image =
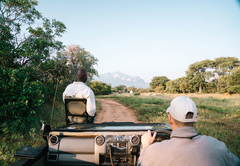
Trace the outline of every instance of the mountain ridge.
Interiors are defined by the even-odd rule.
[[[121,85],[125,85],[127,87],[135,86],[137,88],[147,88],[149,87],[149,83],[147,83],[141,78],[137,76],[133,76],[133,77],[126,74],[122,73],[118,71],[116,72],[110,73],[110,72],[103,74],[99,75],[99,77],[94,76],[94,81],[101,81],[108,84],[111,84],[111,87],[113,87]]]

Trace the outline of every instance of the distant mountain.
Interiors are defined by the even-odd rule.
[[[101,81],[108,84],[111,84],[112,88],[113,87],[120,85],[125,85],[127,87],[135,86],[137,88],[147,88],[149,87],[149,83],[147,83],[142,79],[141,78],[136,76],[132,77],[126,74],[124,74],[120,72],[116,72],[112,73],[107,73],[103,74],[98,77],[96,77],[92,78],[96,81]]]

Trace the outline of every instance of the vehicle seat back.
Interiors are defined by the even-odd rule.
[[[87,123],[88,119],[88,114],[86,112],[86,107],[87,99],[83,98],[78,98],[66,97],[65,100],[65,106],[66,118],[66,122],[67,124],[72,123]]]

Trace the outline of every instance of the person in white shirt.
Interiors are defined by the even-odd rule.
[[[83,98],[87,99],[86,109],[89,116],[94,117],[96,116],[96,110],[95,97],[93,92],[91,88],[86,85],[85,83],[87,80],[87,74],[85,70],[81,69],[77,72],[77,82],[73,82],[73,83],[68,85],[63,93],[63,102],[65,102],[65,97],[70,97]]]

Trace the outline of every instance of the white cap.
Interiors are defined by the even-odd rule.
[[[178,96],[171,101],[170,106],[167,110],[167,111],[165,112],[170,113],[171,116],[178,121],[183,122],[197,122],[197,108],[195,104],[191,98],[184,96]],[[194,113],[193,114],[193,118],[189,119],[186,119],[186,116],[188,112]]]

